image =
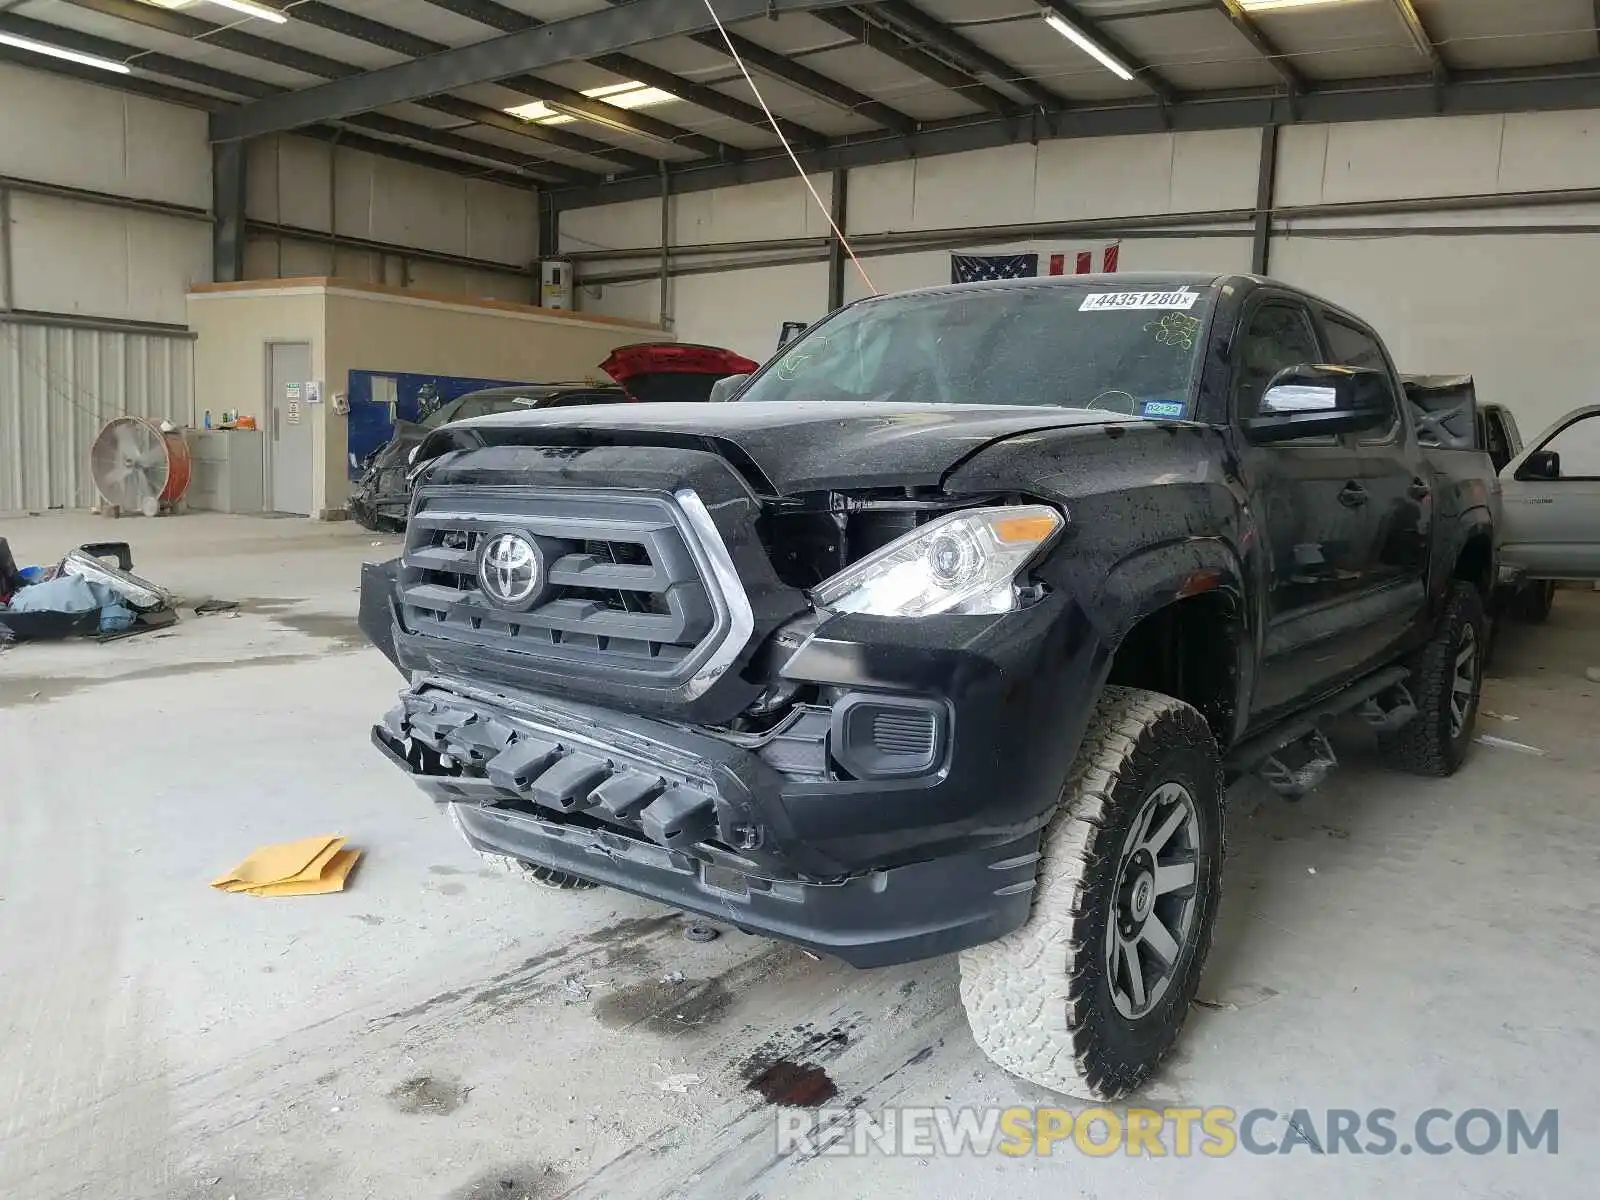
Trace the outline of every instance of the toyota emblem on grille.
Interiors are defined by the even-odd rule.
[[[541,555],[533,542],[521,533],[504,532],[490,536],[481,554],[478,573],[480,585],[487,599],[498,607],[512,609],[526,608],[541,590],[543,579]]]

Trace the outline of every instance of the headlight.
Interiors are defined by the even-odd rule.
[[[913,617],[941,614],[975,614],[1008,612],[1017,606],[1015,577],[1065,523],[1057,511],[1042,504],[971,509],[936,518],[878,550],[812,589],[817,604],[835,611]]]

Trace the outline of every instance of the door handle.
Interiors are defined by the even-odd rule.
[[[1350,508],[1356,508],[1366,504],[1368,497],[1368,492],[1359,484],[1353,481],[1347,483],[1338,494],[1338,499],[1341,504]]]
[[[1408,497],[1419,502],[1425,500],[1431,495],[1431,488],[1425,481],[1419,478],[1414,478],[1407,490]]]

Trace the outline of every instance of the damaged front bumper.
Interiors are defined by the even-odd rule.
[[[494,678],[492,657],[414,672],[411,686],[372,734],[379,750],[442,805],[474,847],[573,874],[868,966],[923,959],[990,941],[1022,925],[1030,909],[1041,831],[1052,813],[1106,662],[1101,643],[1082,610],[1057,593],[1020,613],[907,621],[843,613],[824,620],[784,653],[778,676],[810,695],[763,734],[751,735],[525,688]],[[369,564],[362,579],[361,628],[396,665],[395,565]]]
[[[1019,926],[1028,914],[1038,854],[1038,830],[1008,840],[980,839],[970,849],[931,860],[822,878],[788,869],[781,849],[786,779],[754,753],[691,730],[587,707],[508,699],[449,681],[424,679],[372,733],[377,747],[435,800],[447,806],[458,829],[475,848],[550,867],[830,954],[861,968],[922,959],[990,941]]]

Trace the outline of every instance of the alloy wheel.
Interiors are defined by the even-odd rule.
[[[1175,977],[1182,952],[1194,932],[1200,832],[1198,809],[1190,792],[1180,784],[1169,781],[1151,791],[1129,830],[1120,854],[1107,936],[1107,972],[1112,1000],[1121,1016],[1133,1021],[1147,1014],[1161,1001]]]

